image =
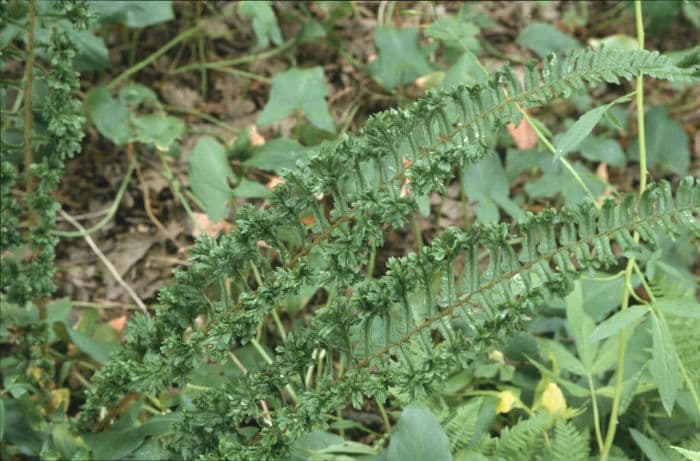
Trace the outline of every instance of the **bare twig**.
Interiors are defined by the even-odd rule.
[[[84,234],[83,237],[88,244],[101,261],[103,262],[109,271],[116,280],[121,285],[142,311],[145,315],[150,315],[144,303],[135,292],[123,279],[119,274],[117,270],[98,247],[92,238],[86,232],[84,227],[71,216],[60,208],[59,210],[59,214],[77,229]]]

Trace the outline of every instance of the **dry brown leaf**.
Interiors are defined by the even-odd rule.
[[[264,145],[266,141],[264,137],[257,131],[257,127],[253,124],[250,128],[249,133],[249,137],[251,145],[256,146]]]
[[[596,169],[596,176],[604,182],[607,183],[609,180],[607,165],[606,163],[600,163]]]
[[[301,215],[300,220],[305,226],[309,226],[314,224],[315,223],[315,219],[314,216],[310,215],[305,215],[307,216],[302,216]]]
[[[113,319],[108,322],[109,324],[116,332],[121,333],[126,325],[128,319],[126,315],[121,316]]]
[[[280,178],[276,176],[274,176],[267,182],[266,187],[267,188],[271,190],[278,185],[284,183],[284,181]]]
[[[508,124],[507,128],[510,135],[518,149],[529,149],[535,147],[537,143],[537,136],[534,130],[524,118],[517,127],[513,123]]]
[[[197,222],[193,228],[192,235],[196,238],[201,234],[200,229],[208,236],[212,237],[220,233],[226,233],[232,229],[232,224],[224,220],[222,220],[216,223],[212,222],[205,213],[195,212],[193,214]]]

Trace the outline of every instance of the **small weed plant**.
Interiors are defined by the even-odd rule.
[[[343,134],[283,170],[264,207],[246,205],[236,209],[233,230],[217,237],[200,236],[189,252],[188,266],[174,271],[172,283],[158,294],[159,308],[130,318],[124,344],[93,374],[77,419],[52,420],[44,456],[81,458],[120,451],[114,444],[125,431],[138,431],[141,442],[151,436],[153,444],[138,456],[156,458],[263,460],[312,459],[445,460],[624,459],[628,439],[650,459],[697,459],[700,412],[698,356],[699,321],[694,282],[676,274],[666,255],[693,250],[691,243],[699,231],[700,181],[695,177],[649,182],[643,95],[645,78],[681,85],[699,81],[698,48],[673,57],[644,49],[641,3],[636,1],[637,49],[609,46],[546,54],[540,61],[526,61],[519,76],[508,64],[473,83],[432,91],[405,106],[372,114],[357,136]],[[25,164],[19,173],[3,140],[2,187],[2,258],[3,341],[17,344],[4,362],[3,423],[9,435],[8,404],[14,415],[26,392],[55,405],[60,394],[41,385],[42,375],[56,375],[46,357],[50,337],[52,256],[55,203],[51,196],[61,175],[61,163],[79,150],[83,121],[72,98],[78,82],[70,63],[74,45],[55,29],[46,49],[47,68],[34,63],[36,4],[28,2],[29,30],[24,51],[25,78],[7,86],[24,90],[9,124],[25,135],[16,151]],[[495,159],[504,176],[495,144],[509,125],[531,125],[548,152],[534,152],[523,160],[546,156],[581,198],[561,207],[527,213],[506,197],[493,203],[517,219],[499,222],[499,210],[477,209],[477,216],[497,217],[440,229],[430,241],[419,233],[417,249],[379,264],[375,258],[391,237],[415,225],[414,218],[430,196],[444,197],[455,179],[482,182],[483,203],[489,201],[487,181],[506,181],[482,167]],[[639,173],[636,192],[601,194],[568,158],[600,123],[617,124],[613,110],[631,101],[636,107]],[[633,92],[586,111],[551,142],[545,128],[529,114],[533,109],[582,96],[586,89],[632,82]],[[266,108],[261,117],[270,122],[300,110],[320,129],[333,130],[332,119],[324,105]],[[313,306],[288,323],[279,319],[283,306],[312,288]],[[89,19],[80,5],[60,2],[56,10],[76,29]],[[244,2],[257,34],[270,25],[264,3]],[[344,416],[350,409],[379,416],[375,430]],[[41,108],[35,104],[31,82],[44,74],[47,95]],[[440,39],[451,30],[448,20],[430,25],[429,35]],[[388,58],[382,54],[368,71],[384,76],[383,85],[395,86],[381,70]],[[130,427],[145,407],[158,414]],[[262,45],[283,43],[274,27]],[[351,442],[352,434],[369,434],[372,443]],[[641,427],[631,419],[666,421]],[[111,96],[94,93],[86,104]]]

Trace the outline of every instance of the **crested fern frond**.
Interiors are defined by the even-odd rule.
[[[698,180],[683,180],[674,198],[667,182],[650,186],[643,196],[606,201],[600,209],[589,203],[559,212],[549,210],[529,217],[513,235],[505,225],[447,230],[419,253],[389,260],[384,276],[367,281],[364,274],[371,246],[382,246],[386,230],[404,227],[419,195],[443,191],[458,167],[478,160],[488,152],[486,140],[496,128],[521,119],[519,107],[534,107],[571,94],[575,89],[643,74],[679,79],[688,73],[657,53],[642,51],[586,50],[548,59],[539,71],[533,62],[527,66],[523,85],[506,66],[485,83],[433,93],[406,109],[385,111],[370,118],[358,139],[347,137],[299,162],[296,169],[282,173],[283,183],[272,192],[271,207],[259,210],[249,206],[238,209],[234,231],[217,239],[202,237],[191,251],[189,268],[175,272],[175,283],[158,295],[163,307],[154,318],[133,319],[127,332],[127,346],[96,374],[82,415],[84,425],[97,419],[103,407],[113,405],[128,392],[157,392],[174,384],[185,385],[205,359],[232,366],[231,347],[248,342],[275,307],[306,285],[331,287],[335,296],[314,313],[308,325],[296,327],[265,368],[232,380],[196,399],[178,423],[177,449],[187,455],[206,453],[226,459],[284,459],[294,439],[348,402],[359,407],[367,396],[383,400],[390,390],[419,397],[521,325],[524,314],[535,306],[544,293],[566,294],[581,271],[612,266],[628,255],[636,255],[654,247],[656,229],[670,234],[683,227],[697,231],[696,213],[700,203]],[[261,427],[253,442],[238,436],[238,426]],[[311,386],[307,386],[306,373],[312,365],[317,368]],[[410,178],[411,195],[400,194],[406,178]],[[378,330],[384,336],[382,345],[369,341]],[[344,359],[342,374],[333,364],[338,355]],[[289,388],[296,394],[296,406],[288,406]],[[253,265],[260,277],[253,283],[248,275]],[[317,195],[328,197],[326,210],[322,208]],[[478,261],[481,253],[487,254],[485,270]],[[202,315],[208,319],[204,327],[195,326]],[[315,217],[312,225],[303,224],[307,215]],[[259,401],[265,401],[270,413],[261,410]],[[325,352],[325,360],[318,359],[318,350]],[[211,434],[226,434],[221,440]]]

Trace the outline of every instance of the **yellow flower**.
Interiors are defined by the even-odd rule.
[[[554,382],[550,382],[542,394],[541,399],[541,406],[551,413],[557,413],[566,409],[567,406],[565,398],[560,388]]]
[[[498,394],[499,400],[496,409],[497,414],[503,413],[507,413],[513,409],[519,398],[510,390],[506,390],[502,391]]]

